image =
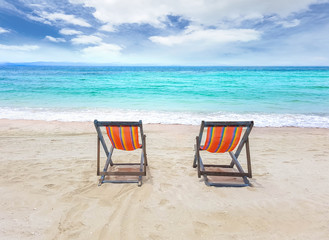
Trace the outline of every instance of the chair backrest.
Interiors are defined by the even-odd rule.
[[[130,151],[140,148],[143,146],[139,143],[138,132],[138,127],[136,126],[106,126],[107,134],[114,148],[123,150]]]
[[[207,134],[205,144],[202,149],[203,150],[207,150],[208,152],[217,153],[229,152],[234,150],[238,143],[239,143],[243,127],[219,127],[215,126],[213,127],[208,127],[207,132]]]
[[[143,130],[142,121],[136,122],[127,122],[105,121],[99,121],[95,120],[94,123],[100,140],[107,155],[109,152],[105,143],[102,132],[99,127],[105,127],[108,136],[111,143],[114,148],[127,151],[131,151],[142,147],[144,143],[143,142]],[[142,138],[142,144],[139,143],[139,133]]]
[[[253,121],[247,122],[205,122],[203,121],[201,125],[199,139],[201,145],[201,143],[204,128],[207,128],[207,134],[204,146],[201,146],[201,150],[206,150],[212,153],[219,153],[230,152],[234,150],[238,146],[239,142],[246,141],[253,125]],[[246,131],[241,141],[242,132],[244,127],[246,127]]]

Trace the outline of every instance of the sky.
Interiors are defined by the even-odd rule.
[[[156,0],[0,0],[0,63],[18,63],[41,62],[122,65],[178,65],[201,66],[205,65],[218,66],[329,66],[329,0],[168,0],[164,1]]]

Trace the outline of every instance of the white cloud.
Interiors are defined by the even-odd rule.
[[[106,24],[102,26],[101,26],[100,30],[110,32],[115,32],[116,31],[115,27],[111,24]]]
[[[100,1],[80,0],[70,0],[71,3],[78,4],[84,4],[85,6],[95,8],[94,16],[105,24],[118,25],[126,23],[134,23],[141,24],[146,23],[158,27],[164,26],[162,21],[165,20],[167,15],[173,15],[180,16],[190,21],[195,24],[210,26],[221,26],[226,22],[230,22],[235,28],[242,20],[255,19],[262,20],[264,16],[275,15],[285,18],[294,13],[307,10],[311,4],[322,2],[329,2],[322,0],[270,0],[266,1],[260,0],[223,0],[219,1],[205,0],[194,1],[186,0],[169,0],[165,1],[157,0],[143,0],[139,1],[123,0],[104,0]]]
[[[0,0],[0,5],[2,9],[6,9],[17,13],[22,14],[23,12],[17,9],[17,8],[12,4],[8,2],[10,1]]]
[[[77,30],[65,28],[63,29],[62,29],[58,32],[64,35],[77,35],[82,34],[82,32]]]
[[[103,43],[96,46],[93,46],[85,48],[81,51],[82,53],[83,58],[90,62],[100,62],[98,63],[105,62],[111,62],[116,61],[117,58],[121,55],[120,53],[122,49],[123,48],[119,46],[114,44],[109,44]]]
[[[234,42],[240,41],[241,42],[246,42],[259,39],[261,34],[261,33],[255,30],[251,29],[239,29],[219,30],[213,29],[201,30],[203,29],[197,30],[191,30],[189,29],[182,34],[164,37],[162,36],[154,36],[150,37],[150,40],[156,43],[169,46],[187,44],[185,43],[190,43],[197,44],[195,43],[208,44],[216,44]]]
[[[33,45],[6,45],[0,44],[0,49],[2,50],[19,51],[31,51],[35,50],[39,48],[39,46]]]
[[[53,42],[66,42],[66,40],[62,38],[57,38],[50,36],[46,36],[45,39]]]
[[[156,26],[162,25],[161,19],[163,19],[170,11],[170,5],[161,3],[159,1],[145,0],[138,1],[116,0],[90,1],[86,0],[72,0],[69,2],[77,4],[77,3],[81,3],[88,7],[92,7],[96,9],[92,15],[104,23],[108,23],[112,25],[119,25],[125,23],[139,23],[137,24],[147,23]]]
[[[81,26],[86,27],[91,27],[91,25],[83,19],[82,19],[70,14],[66,14],[58,12],[56,13],[52,13],[44,12],[44,11],[40,13],[40,17],[42,18],[45,23],[59,21],[63,21],[69,24]],[[35,20],[40,21],[40,19],[39,17],[32,16],[34,19]],[[29,17],[31,18],[31,16]],[[37,19],[39,18],[39,20]]]
[[[71,39],[71,40],[73,44],[98,44],[102,42],[102,38],[92,35],[88,36],[90,35],[80,35],[75,38]]]
[[[51,22],[42,17],[37,16],[29,14],[25,15],[30,19],[34,21],[41,22],[45,24],[51,25]]]
[[[8,33],[10,31],[5,29],[1,27],[0,27],[0,34],[4,33]]]
[[[278,21],[277,24],[281,25],[285,28],[290,28],[298,26],[300,24],[300,20],[296,19],[289,21]]]
[[[46,45],[41,45],[33,51],[29,51],[25,50],[25,51],[18,50],[15,48],[11,48],[11,50],[7,50],[0,48],[0,62],[36,62],[40,61],[51,62],[77,62],[81,61],[81,55],[76,52],[66,48],[60,47],[57,45],[48,44]]]
[[[102,43],[102,44],[95,46],[85,48],[81,51],[83,51],[83,53],[89,53],[87,54],[94,52],[106,52],[119,53],[122,49],[123,48],[118,45],[114,44],[110,44]]]

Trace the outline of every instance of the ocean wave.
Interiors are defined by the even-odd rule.
[[[241,113],[219,112],[210,113],[184,112],[149,111],[131,110],[99,109],[62,109],[40,108],[8,108],[4,107],[0,109],[0,119],[12,119],[35,120],[74,122],[82,122],[93,121],[93,119],[115,121],[130,121],[143,120],[143,123],[148,124],[174,124],[195,125],[199,125],[202,120],[211,121],[248,121],[253,120],[256,127],[293,127],[316,128],[329,128],[329,115],[325,115],[287,114],[250,113]]]

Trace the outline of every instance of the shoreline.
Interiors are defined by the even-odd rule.
[[[253,176],[250,180],[252,186],[243,188],[218,188],[206,186],[202,178],[198,179],[196,171],[192,166],[195,138],[199,131],[199,126],[189,125],[144,124],[149,165],[142,187],[138,188],[136,184],[104,184],[99,188],[96,173],[96,132],[92,122],[67,122],[31,120],[8,120],[0,119],[0,126],[0,204],[0,238],[9,239],[104,239],[108,238],[119,239],[217,239],[221,238],[252,239],[326,239],[329,234],[329,202],[328,183],[329,129],[284,127],[278,128],[254,127],[250,135],[251,160]]]
[[[26,119],[17,119],[1,118],[0,121],[0,125],[7,124],[12,125],[10,124],[19,123],[41,123],[39,124],[46,123],[52,125],[52,124],[65,125],[75,124],[80,125],[87,125],[91,124],[93,127],[93,120],[91,121],[70,121],[52,120],[48,120]],[[320,129],[329,130],[329,128],[325,127],[321,127],[289,126],[255,126],[252,128],[267,129],[316,129]],[[201,122],[200,120],[200,124],[196,124],[174,123],[144,123],[143,121],[143,125],[147,125],[152,126],[156,125],[163,126],[189,126],[200,127]],[[213,121],[231,121],[229,120],[210,120]],[[231,120],[234,121],[249,121],[245,119],[246,120]],[[134,120],[126,120],[129,121],[136,121]],[[106,121],[104,120],[99,120],[102,121]],[[115,121],[119,121],[117,120],[112,120]]]
[[[109,120],[109,116],[114,121],[134,121],[142,119],[144,124],[165,124],[200,125],[202,120],[213,121],[248,121],[253,120],[256,127],[294,127],[317,128],[329,128],[329,114],[323,114],[289,113],[280,113],[252,112],[248,113],[242,112],[228,112],[224,111],[206,112],[200,112],[187,110],[185,111],[176,111],[170,110],[166,111],[158,110],[105,109],[96,107],[83,109],[75,108],[69,109],[45,108],[6,108],[0,107],[0,119],[15,120],[48,121],[71,122],[91,122],[95,119],[102,120]]]

